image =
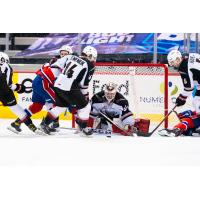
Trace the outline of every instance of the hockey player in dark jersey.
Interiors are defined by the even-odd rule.
[[[5,106],[9,107],[12,112],[19,117],[21,123],[24,122],[28,127],[28,128],[34,132],[40,132],[35,126],[32,122],[32,120],[28,118],[27,114],[23,109],[22,107],[18,105],[13,91],[15,91],[19,93],[23,93],[25,90],[25,86],[22,85],[17,83],[18,84],[13,84],[12,81],[13,71],[10,65],[9,64],[9,59],[8,55],[2,52],[0,52],[0,101],[2,102],[3,106]],[[15,129],[12,125],[7,128],[15,133]]]
[[[181,77],[182,81],[184,87],[182,92],[179,95],[176,100],[176,105],[179,106],[177,107],[182,106],[186,103],[187,97],[191,95],[195,87],[193,86],[196,86],[196,90],[195,95],[193,99],[193,103],[197,118],[200,118],[200,55],[196,53],[190,53],[188,57],[183,57],[181,53],[180,52],[176,50],[172,50],[168,55],[167,57],[169,65],[177,69]],[[180,135],[180,134],[177,129],[175,135]],[[173,129],[168,132],[173,133]]]
[[[51,109],[53,106],[55,102],[55,94],[53,86],[56,79],[60,73],[61,73],[62,69],[57,63],[58,59],[56,61],[54,58],[54,62],[50,61],[51,65],[47,64],[47,63],[40,69],[36,72],[37,76],[34,79],[32,83],[32,90],[33,88],[32,97],[32,102],[33,102],[29,107],[28,109],[25,109],[29,117],[41,111],[44,105],[46,106],[47,110]],[[67,55],[71,55],[73,52],[71,47],[66,45],[65,45],[61,47],[60,52],[60,58],[61,58]],[[12,124],[13,128],[14,126],[19,131],[21,131],[20,124],[21,126],[20,119],[18,118]],[[53,123],[52,125],[54,129],[59,127],[59,122],[57,117]]]
[[[147,130],[143,130],[143,132],[148,132],[150,121],[148,120],[134,119],[133,114],[129,109],[129,104],[127,100],[123,95],[118,92],[117,91],[117,85],[111,82],[107,84],[106,83],[105,89],[95,94],[91,99],[91,107],[90,118],[88,123],[88,127],[104,129],[111,129],[115,133],[119,133],[123,135],[134,135],[141,124],[142,121],[143,123],[143,129],[145,121]],[[105,114],[106,116],[112,120],[115,119],[119,119],[116,123],[122,127],[127,132],[124,132],[118,128],[114,125],[113,124],[111,128],[110,126],[109,128],[110,124],[104,117],[101,116],[101,112]]]
[[[42,127],[45,133],[50,134],[49,126],[48,125],[63,112],[64,112],[67,106],[75,105],[77,109],[77,115],[76,122],[81,130],[87,134],[91,134],[84,129],[87,127],[87,122],[89,118],[89,115],[91,107],[88,98],[88,89],[89,83],[92,77],[94,72],[95,64],[97,57],[97,53],[96,49],[90,46],[86,46],[83,50],[80,57],[72,55],[66,56],[59,60],[58,66],[63,67],[62,73],[58,77],[54,85],[56,97],[56,107],[52,108],[47,114],[46,118],[44,119],[44,123]]]

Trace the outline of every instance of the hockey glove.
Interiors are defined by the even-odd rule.
[[[178,107],[184,105],[186,102],[187,96],[184,96],[181,94],[177,97],[176,102],[175,102]]]
[[[26,87],[24,85],[20,84],[19,85],[17,82],[15,91],[20,94],[24,93],[26,89]]]
[[[190,118],[193,114],[194,116],[194,112],[190,110],[187,110],[178,114],[179,119],[188,118]]]

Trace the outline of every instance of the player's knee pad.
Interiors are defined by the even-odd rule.
[[[41,111],[43,107],[43,104],[39,103],[35,103],[35,101],[33,104],[29,106],[29,111],[33,114],[37,113]]]
[[[78,118],[79,118],[83,120],[88,120],[89,118],[89,113],[90,115],[91,106],[89,102],[84,108],[78,110],[77,113]]]

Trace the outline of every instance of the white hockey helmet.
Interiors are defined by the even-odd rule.
[[[97,58],[97,51],[94,47],[90,46],[86,46],[83,50],[82,53],[83,53],[87,56],[88,60],[92,61],[90,62],[95,62]]]
[[[107,98],[108,102],[110,102],[114,99],[117,92],[117,84],[110,82],[107,84],[106,83],[105,91],[104,89],[106,100]]]
[[[175,50],[173,50],[169,52],[167,58],[169,65],[173,67],[179,67],[180,64],[182,60],[182,56],[180,52],[181,51]]]
[[[4,63],[9,63],[10,62],[9,59],[8,55],[6,53],[2,52],[0,52],[0,65],[2,65]]]
[[[67,45],[63,45],[60,49],[59,51],[60,53],[61,58],[62,57],[66,55],[69,55],[73,53],[73,51],[71,47]]]

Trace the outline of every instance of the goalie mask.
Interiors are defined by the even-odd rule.
[[[182,61],[182,57],[181,53],[177,50],[173,50],[171,51],[170,51],[167,57],[168,62],[170,66],[175,67],[179,67]]]
[[[117,92],[117,85],[113,83],[108,83],[106,86],[105,90],[104,93],[105,91],[105,96],[108,102],[110,102],[114,99]]]

